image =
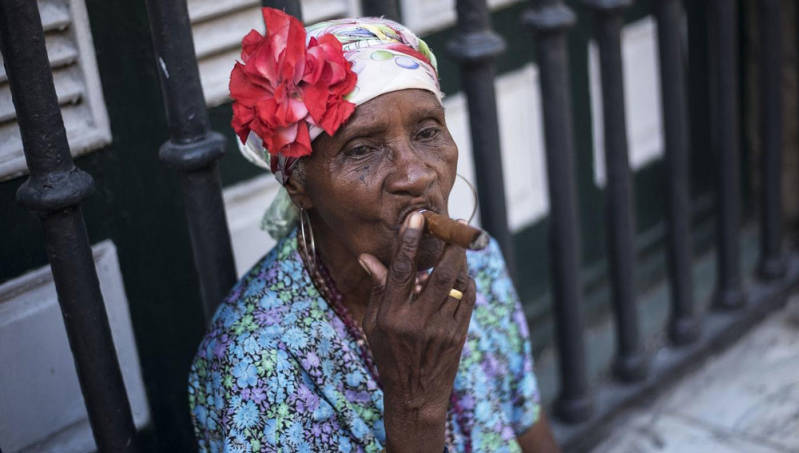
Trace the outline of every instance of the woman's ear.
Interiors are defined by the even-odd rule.
[[[313,203],[309,195],[308,195],[304,169],[302,166],[303,162],[298,162],[297,167],[285,185],[285,188],[295,206],[302,208],[300,209],[308,210],[313,207]]]

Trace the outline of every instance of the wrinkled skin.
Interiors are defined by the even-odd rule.
[[[349,255],[352,264],[361,253],[370,253],[383,262],[389,261],[397,245],[399,229],[410,207],[423,207],[446,214],[448,197],[455,179],[458,150],[446,127],[443,109],[431,93],[421,90],[404,90],[383,95],[358,107],[347,123],[332,137],[323,134],[314,141],[314,153],[303,162],[306,175],[305,194],[299,202],[312,216],[314,232],[321,245],[335,241],[335,251],[325,247],[322,252]],[[418,261],[421,268],[432,267],[444,244],[431,238],[423,242],[424,253]]]
[[[423,234],[423,216],[413,213],[422,208],[446,214],[448,197],[455,179],[458,150],[446,126],[443,108],[432,93],[415,89],[387,93],[359,106],[351,118],[332,137],[324,134],[314,141],[312,155],[303,161],[305,178],[292,178],[287,187],[294,202],[309,213],[319,253],[343,297],[344,304],[364,330],[380,375],[384,391],[384,414],[388,451],[442,452],[447,408],[475,300],[475,284],[467,275],[465,250]],[[518,438],[525,452],[557,451],[544,415],[543,419]],[[459,302],[448,295],[451,288],[458,288],[465,295]],[[429,278],[418,271],[432,268]]]

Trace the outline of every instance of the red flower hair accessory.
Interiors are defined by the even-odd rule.
[[[241,62],[237,62],[232,70],[229,87],[233,103],[233,117],[231,125],[244,144],[252,130],[260,138],[272,157],[298,158],[312,153],[309,125],[319,127],[331,136],[349,117],[357,107],[343,98],[356,86],[357,76],[351,69],[352,63],[346,60],[339,40],[330,33],[309,39],[306,46],[306,31],[299,20],[277,9],[263,7],[262,11],[267,31],[264,36],[252,29],[242,40]]]

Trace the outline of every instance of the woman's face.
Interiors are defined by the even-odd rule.
[[[426,90],[410,89],[384,94],[359,106],[344,126],[332,137],[324,134],[315,140],[313,153],[305,162],[304,203],[317,220],[315,227],[323,229],[321,236],[328,240],[336,237],[355,258],[362,253],[371,253],[387,265],[395,249],[400,226],[409,213],[423,208],[446,214],[448,198],[455,179],[458,153],[457,148],[446,126],[444,111],[436,96]],[[427,235],[421,244],[418,265],[421,270],[434,265],[444,243]]]

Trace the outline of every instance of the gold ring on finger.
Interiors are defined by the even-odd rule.
[[[449,297],[451,297],[457,300],[461,300],[463,297],[463,293],[460,291],[454,288],[452,288],[449,292]]]

